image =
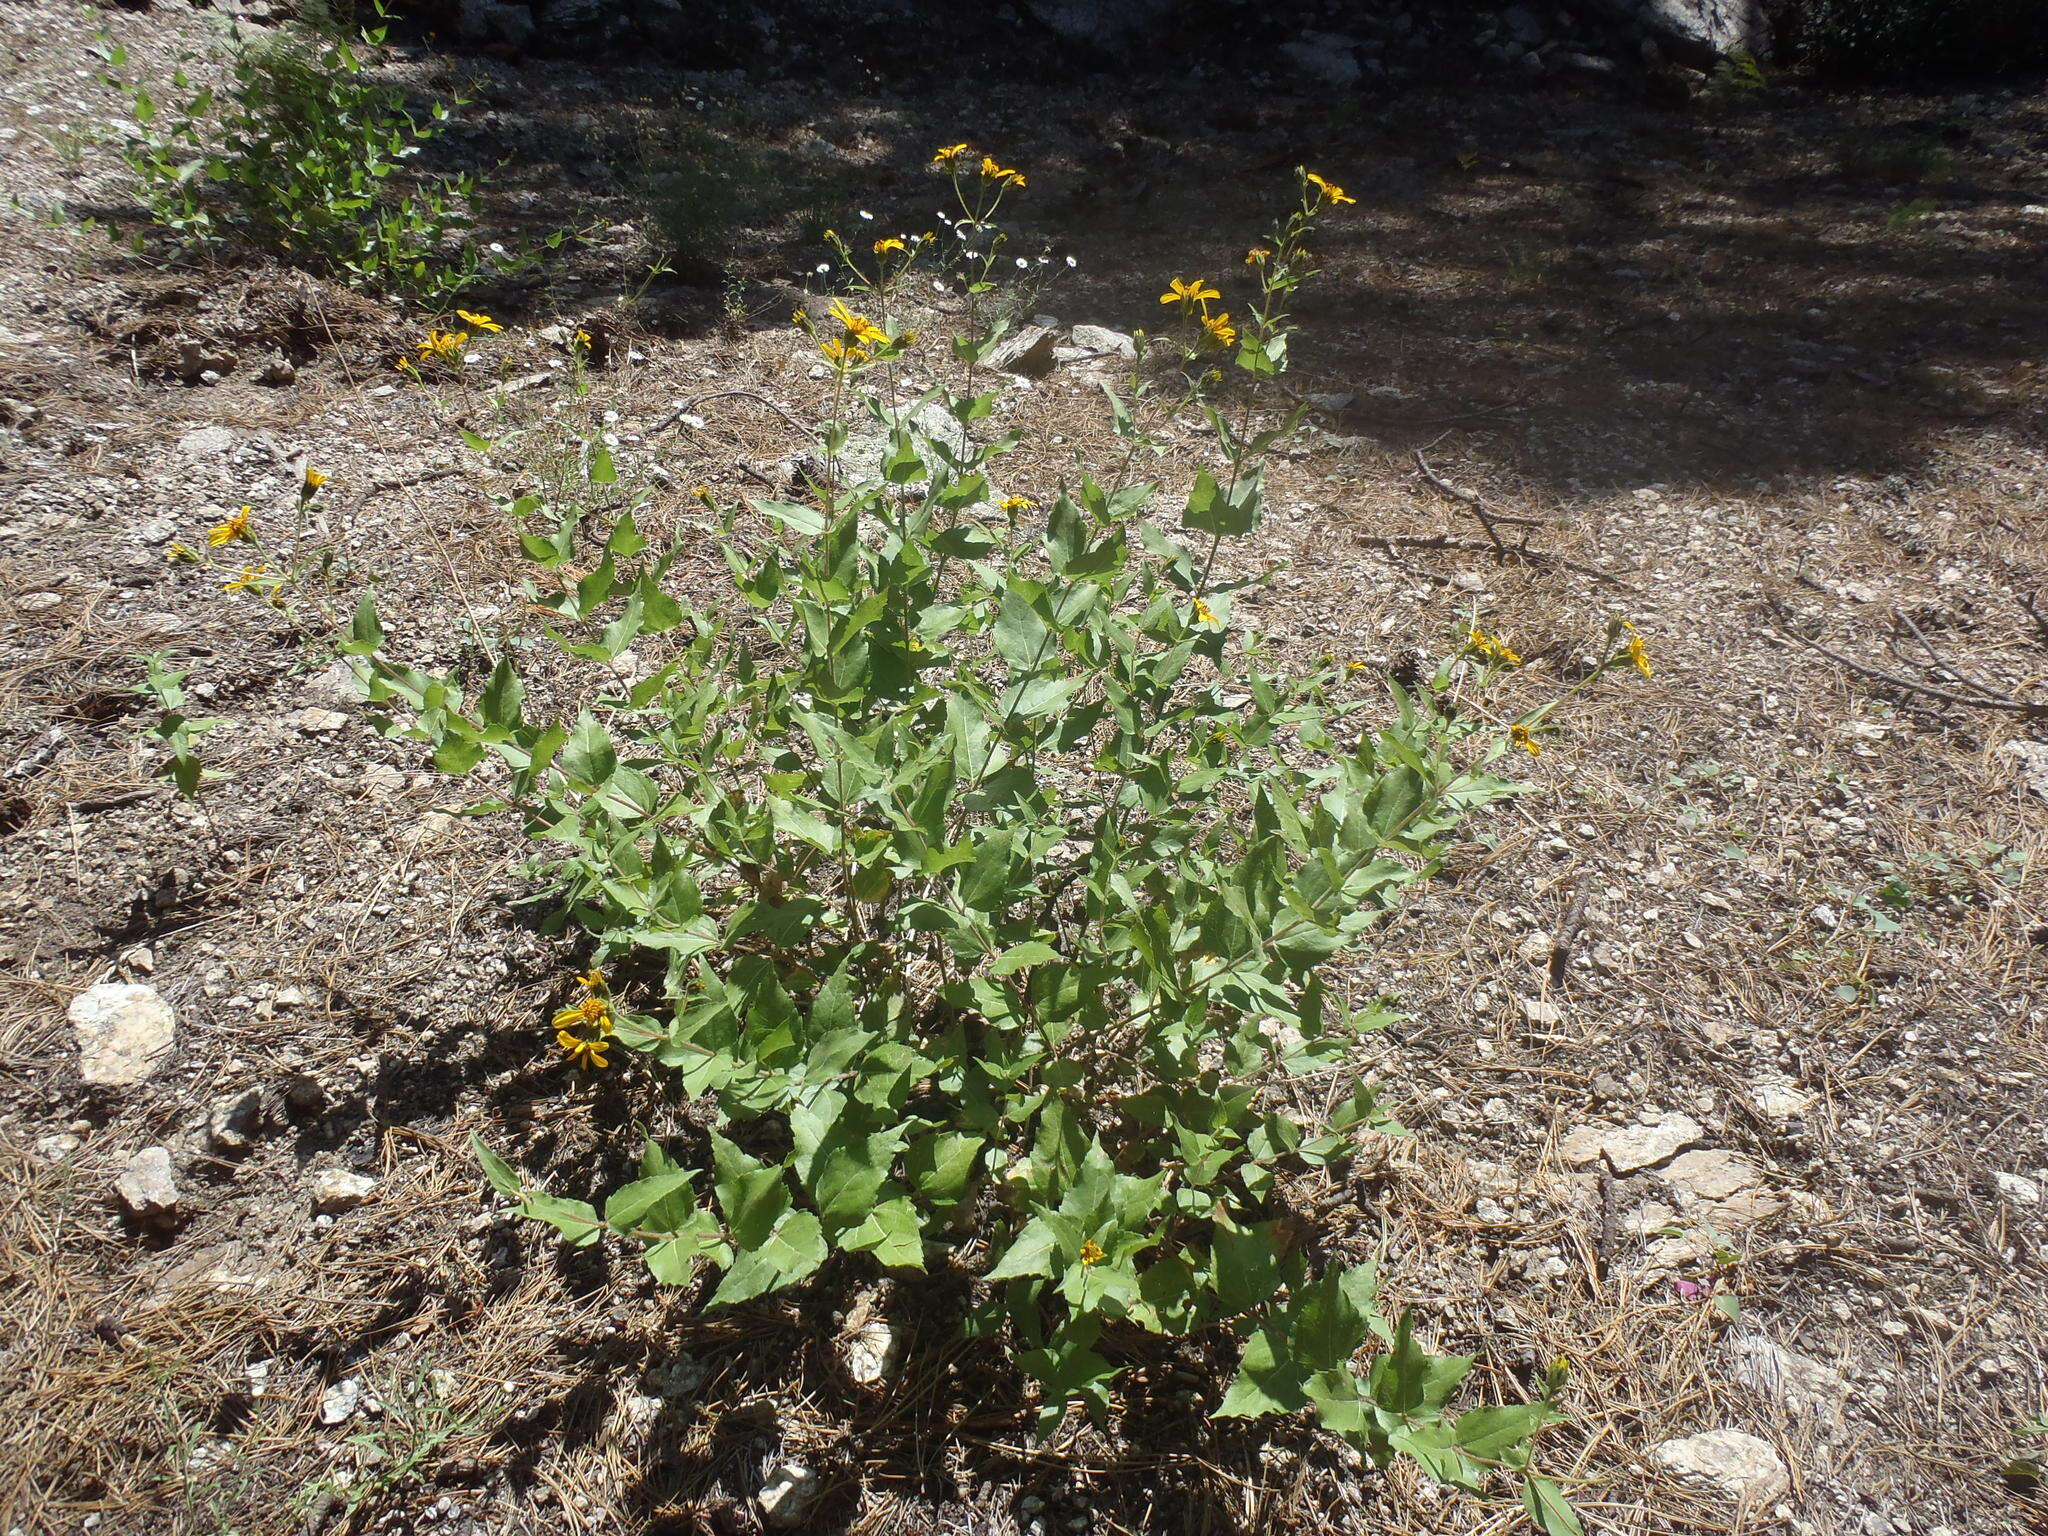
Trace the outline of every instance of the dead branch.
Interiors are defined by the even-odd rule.
[[[1859,675],[1894,688],[1966,707],[1990,709],[2017,714],[2027,718],[2048,718],[2048,704],[2034,704],[2004,697],[1978,698],[1937,687],[1930,683],[1889,673],[1854,660],[1808,637],[1793,624],[1790,616],[1776,598],[1768,596],[1764,599],[1783,634]]]

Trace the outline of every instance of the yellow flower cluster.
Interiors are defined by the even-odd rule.
[[[998,504],[999,511],[1013,516],[1036,506],[1032,500],[1021,495],[1012,495],[1004,497]]]
[[[1201,278],[1186,280],[1175,278],[1169,282],[1168,290],[1159,297],[1162,305],[1178,306],[1183,316],[1196,318],[1201,331],[1203,345],[1221,349],[1229,347],[1237,339],[1237,330],[1231,325],[1229,312],[1211,314],[1208,307],[1209,300],[1222,298],[1220,292]]]
[[[585,995],[577,1002],[558,1011],[552,1020],[558,1046],[577,1066],[586,1070],[604,1069],[607,1065],[606,1053],[610,1050],[615,1029],[614,1011],[608,988],[600,970],[593,969],[577,979]]]
[[[1468,635],[1468,644],[1470,649],[1483,658],[1512,666],[1520,666],[1522,659],[1507,643],[1498,637],[1473,628]]]
[[[1200,623],[1213,625],[1219,622],[1215,612],[1198,596],[1193,602],[1193,608],[1195,619]]]
[[[1621,626],[1628,636],[1625,648],[1629,660],[1646,680],[1654,676],[1646,644],[1630,621],[1623,620]]]
[[[827,312],[839,328],[839,335],[826,337],[820,344],[820,353],[837,367],[848,368],[868,363],[881,351],[892,345],[892,340],[884,330],[869,318],[849,308],[843,300],[834,299]],[[906,346],[912,338],[906,335],[901,341]]]
[[[446,331],[434,326],[417,345],[418,357],[420,361],[448,362],[459,358],[462,349],[470,339],[470,333],[466,331]]]
[[[1531,729],[1527,725],[1515,724],[1510,727],[1510,738],[1513,744],[1526,750],[1533,758],[1541,755],[1541,746]]]
[[[930,164],[957,178],[965,172],[977,153],[969,143],[963,142],[939,148],[933,155]],[[979,157],[979,177],[998,186],[1024,188],[1027,184],[1027,178],[1016,169],[1003,167],[993,158],[984,154]]]

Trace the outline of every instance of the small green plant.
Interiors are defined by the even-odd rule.
[[[1911,229],[1939,210],[1939,204],[1932,199],[1916,198],[1894,207],[1886,216],[1885,225],[1888,232],[1900,233]]]
[[[1504,643],[1480,636],[1420,691],[1366,689],[1357,666],[1281,671],[1238,608],[1264,578],[1226,576],[1218,552],[1261,524],[1265,458],[1300,418],[1256,426],[1259,393],[1287,364],[1287,298],[1311,271],[1306,239],[1344,192],[1304,174],[1300,207],[1245,263],[1256,292],[1236,324],[1201,278],[1169,286],[1186,386],[1167,408],[1204,414],[1219,455],[1179,496],[1128,473],[1148,439],[1131,402],[1108,394],[1121,454],[1048,487],[1008,480],[1015,435],[988,432],[998,394],[970,390],[990,330],[955,340],[965,386],[893,399],[896,365],[917,342],[890,311],[922,247],[886,233],[872,241],[879,320],[836,300],[828,322],[800,317],[835,381],[808,499],[719,506],[733,612],[691,610],[664,585],[686,541],[656,549],[625,515],[589,544],[595,563],[552,599],[561,650],[607,670],[559,717],[508,654],[476,692],[393,659],[377,608],[365,597],[344,645],[391,732],[427,742],[450,773],[495,760],[504,792],[475,808],[516,809],[565,920],[590,937],[593,963],[549,1025],[572,1063],[594,1073],[634,1062],[707,1110],[703,1131],[676,1148],[645,1142],[636,1178],[597,1205],[545,1192],[479,1142],[489,1182],[575,1246],[625,1238],[667,1284],[715,1273],[711,1305],[732,1305],[805,1282],[829,1265],[922,1271],[937,1258],[974,1283],[968,1331],[1001,1344],[1036,1386],[1046,1435],[1077,1405],[1100,1416],[1133,1343],[1147,1333],[1237,1341],[1242,1360],[1213,1412],[1247,1418],[1308,1410],[1379,1464],[1406,1453],[1438,1479],[1473,1490],[1505,1471],[1546,1531],[1578,1530],[1556,1485],[1528,1471],[1531,1436],[1558,1417],[1559,1370],[1526,1403],[1451,1409],[1472,1358],[1425,1349],[1410,1315],[1381,1308],[1378,1265],[1320,1259],[1279,1198],[1291,1178],[1343,1174],[1363,1144],[1402,1130],[1347,1063],[1358,1036],[1389,1017],[1333,980],[1328,962],[1365,944],[1471,815],[1516,790],[1487,768],[1522,737],[1443,703],[1454,670],[1512,664]],[[941,170],[995,195],[1025,179],[960,145],[940,153]],[[989,200],[963,202],[972,282],[993,284]],[[544,568],[564,566],[588,524],[572,515],[525,547]],[[1242,399],[1219,404],[1224,362],[1240,371]]]
[[[1708,98],[1719,105],[1745,105],[1761,101],[1769,92],[1769,84],[1759,61],[1748,49],[1737,47],[1716,63],[1708,88]]]
[[[172,782],[183,799],[197,799],[202,783],[218,775],[204,765],[197,751],[198,741],[221,723],[217,718],[194,719],[185,714],[186,696],[184,685],[190,670],[172,670],[166,653],[159,652],[143,657],[147,676],[134,690],[155,702],[160,711],[158,722],[146,733],[164,746],[170,755],[158,766],[158,773]]]
[[[120,154],[135,176],[145,212],[178,255],[260,252],[378,294],[437,309],[487,274],[523,267],[532,257],[471,239],[476,181],[469,174],[415,172],[411,163],[442,131],[450,109],[437,101],[422,118],[407,105],[403,91],[372,79],[366,58],[385,41],[381,25],[354,37],[282,35],[253,42],[237,28],[230,34],[229,81],[222,89],[195,86],[182,69],[173,74],[169,100],[123,74],[130,60],[119,45],[103,49],[111,83],[128,98],[133,118],[121,127]],[[544,244],[557,248],[568,235],[558,230]]]

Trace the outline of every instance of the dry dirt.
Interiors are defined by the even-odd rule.
[[[1210,79],[1014,79],[924,90],[409,56],[393,68],[477,89],[475,153],[512,210],[592,209],[609,232],[538,287],[503,295],[471,379],[422,388],[389,371],[398,316],[271,267],[164,269],[76,225],[124,200],[100,127],[120,111],[86,51],[103,25],[159,66],[210,27],[209,13],[36,2],[0,14],[0,166],[13,196],[0,243],[0,1255],[1,1531],[118,1533],[754,1531],[763,1465],[788,1451],[823,1475],[809,1529],[857,1532],[1507,1531],[1521,1515],[1367,1470],[1298,1425],[1265,1442],[1203,1417],[1202,1382],[1139,1370],[1112,1424],[1035,1447],[1017,1381],[950,1331],[942,1297],[905,1284],[880,1299],[911,1339],[906,1364],[878,1390],[848,1381],[835,1340],[855,1292],[825,1285],[723,1316],[651,1287],[628,1252],[562,1250],[496,1208],[465,1148],[481,1131],[568,1195],[600,1190],[665,1113],[646,1078],[578,1079],[543,1028],[576,954],[526,906],[515,828],[452,816],[462,791],[368,724],[333,656],[331,623],[369,583],[410,660],[466,668],[537,624],[504,494],[550,473],[544,445],[606,430],[648,528],[693,528],[692,485],[748,495],[794,451],[823,391],[785,320],[818,253],[786,226],[746,233],[726,287],[632,286],[648,227],[639,167],[676,113],[723,111],[889,228],[924,225],[930,147],[967,136],[1031,172],[1025,225],[1078,263],[1036,301],[1068,324],[1154,326],[1164,277],[1230,273],[1302,158],[1358,196],[1326,233],[1291,387],[1329,398],[1273,473],[1273,519],[1240,557],[1281,571],[1255,616],[1293,652],[1427,671],[1476,623],[1508,636],[1527,662],[1484,704],[1507,715],[1565,693],[1614,613],[1636,622],[1656,665],[1574,691],[1524,772],[1533,792],[1491,817],[1358,969],[1405,1017],[1359,1061],[1417,1133],[1347,1187],[1309,1192],[1389,1255],[1389,1289],[1508,1395],[1561,1356],[1574,1418],[1542,1451],[1595,1532],[1999,1533],[2042,1528],[2041,1505],[2000,1471],[2048,1400],[2048,1004],[2048,414],[2048,100],[2032,86],[1918,97],[1826,95],[1783,80],[1758,102],[1653,105],[1620,88],[1415,80],[1341,103],[1280,84],[1246,104]],[[290,530],[300,455],[331,477],[304,541],[334,556],[282,612],[165,553],[246,503],[275,538]],[[175,1053],[145,1083],[87,1086],[66,1006],[107,980],[154,986],[177,1010]],[[192,806],[157,779],[139,654],[189,666],[215,780]],[[1075,362],[1004,400],[1039,479],[1104,434],[1094,374]],[[1746,1506],[1673,1476],[1654,1448],[1722,1428],[1770,1441],[1790,1486]],[[138,1150],[162,1145],[181,1191],[175,1224],[135,1223],[114,1188]],[[612,367],[577,377],[545,327],[602,318],[618,336]],[[1856,147],[1929,141],[1947,156],[1917,184],[1888,184]],[[236,358],[211,387],[165,371],[183,337]],[[377,1181],[365,1203],[318,1214],[313,1182],[341,1170]],[[1212,445],[1187,431],[1156,473],[1182,482]],[[471,453],[457,435],[517,424],[517,452]],[[208,1122],[253,1090],[242,1147]],[[1416,452],[1495,521],[1421,477]],[[713,559],[686,578],[714,601]]]

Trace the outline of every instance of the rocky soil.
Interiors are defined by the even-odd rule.
[[[1339,8],[1231,65],[1049,51],[927,75],[785,49],[744,68],[543,60],[502,29],[457,55],[408,44],[383,63],[421,91],[473,95],[452,152],[491,172],[486,220],[594,219],[592,243],[485,301],[507,328],[428,386],[390,369],[419,321],[273,266],[165,266],[81,225],[127,206],[90,46],[103,28],[160,71],[213,34],[214,12],[34,1],[0,15],[0,228],[0,1269],[9,1449],[0,1453],[0,1530],[40,1532],[1401,1531],[1508,1530],[1519,1515],[1368,1468],[1298,1425],[1269,1445],[1204,1417],[1201,1381],[1138,1371],[1113,1423],[1035,1446],[1016,1380],[954,1333],[935,1294],[858,1277],[724,1316],[649,1284],[630,1253],[561,1249],[499,1209],[465,1149],[479,1131],[567,1195],[600,1190],[675,1111],[641,1078],[578,1078],[547,1033],[577,953],[526,904],[522,843],[405,743],[375,732],[332,642],[366,587],[416,664],[465,668],[539,623],[507,501],[596,436],[652,534],[705,529],[693,485],[736,499],[786,476],[824,389],[786,317],[807,296],[826,223],[923,228],[931,147],[969,137],[1031,172],[1026,228],[1055,257],[1031,307],[1058,320],[1000,407],[1031,439],[1018,464],[1051,485],[1069,452],[1104,440],[1098,390],[1169,275],[1232,272],[1304,159],[1359,198],[1328,231],[1291,383],[1315,409],[1273,474],[1274,517],[1242,558],[1280,573],[1255,619],[1294,654],[1425,673],[1477,624],[1513,638],[1526,663],[1490,705],[1510,714],[1566,692],[1520,800],[1487,821],[1357,973],[1403,1015],[1358,1061],[1416,1133],[1304,1201],[1388,1258],[1388,1289],[1506,1396],[1562,1357],[1574,1421],[1543,1448],[1594,1531],[1960,1536],[2041,1528],[2017,1431],[2048,1408],[2048,871],[2047,103],[2035,82],[1924,96],[1827,95],[1784,77],[1757,93],[1684,70],[1602,15]],[[246,504],[267,537],[324,555],[281,609],[225,585],[244,561],[167,559]],[[191,803],[162,781],[140,655],[184,668],[212,779]],[[745,212],[705,248],[678,248],[674,157],[712,144]],[[1656,671],[1572,686],[1612,614],[1639,626]],[[1186,479],[1213,445],[1184,430],[1156,474]],[[578,325],[607,337],[606,367],[576,366]],[[709,603],[715,553],[677,571]],[[304,466],[329,480],[301,520]]]

